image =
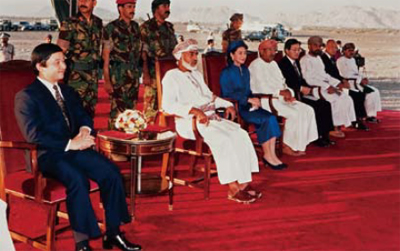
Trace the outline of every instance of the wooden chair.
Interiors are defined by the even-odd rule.
[[[203,72],[205,80],[211,91],[215,94],[219,96],[221,93],[221,89],[219,81],[221,72],[227,65],[226,58],[225,54],[219,53],[220,54],[215,53],[213,54],[203,54],[202,56]],[[259,155],[263,153],[262,149],[257,140],[255,132],[252,125],[250,125],[238,116],[238,120],[237,121],[243,128],[249,132],[251,138],[256,150]],[[277,111],[273,105],[272,100],[273,99],[272,95],[266,94],[252,94],[255,96],[261,98],[267,98],[273,114],[277,116],[280,127],[283,133],[285,123],[285,119],[279,116]],[[258,52],[248,51],[247,56],[245,64],[248,68],[252,61],[258,57]],[[278,155],[281,155],[283,146],[282,142],[282,135],[277,141],[277,151]],[[229,99],[228,100],[235,104],[236,109],[237,111],[237,102],[233,100]]]
[[[31,244],[33,247],[45,250],[55,250],[55,226],[57,222],[57,217],[68,219],[67,213],[60,211],[60,204],[66,200],[65,188],[62,184],[51,179],[47,179],[43,177],[38,168],[37,153],[37,148],[35,144],[27,143],[20,132],[14,114],[14,98],[16,93],[32,82],[35,78],[29,61],[19,60],[0,63],[0,98],[1,102],[0,111],[0,198],[8,203],[10,212],[10,195],[25,200],[32,201],[47,208],[48,213],[45,234],[36,238],[32,238],[17,232],[10,229],[11,237],[16,240]],[[99,191],[96,183],[91,182],[91,192]],[[29,151],[29,155],[25,155],[29,161],[25,162],[24,153]],[[28,165],[30,170],[26,171]],[[31,223],[31,219],[27,222]]]
[[[199,170],[205,174],[203,176],[192,181],[185,180],[174,178],[174,184],[184,185],[186,186],[203,189],[205,199],[209,199],[209,191],[211,172],[212,153],[206,144],[198,131],[195,116],[192,122],[192,126],[196,140],[190,140],[182,138],[178,135],[175,142],[175,154],[188,154],[190,157],[189,171],[192,176],[194,175],[195,171]],[[174,120],[176,116],[165,113],[162,109],[162,84],[161,82],[166,72],[177,67],[175,58],[171,57],[166,57],[164,58],[157,58],[155,63],[156,69],[156,77],[157,87],[158,103],[160,110],[158,114],[158,118],[160,126],[167,126],[175,129],[175,124]],[[197,159],[204,159],[204,167],[197,166]],[[164,159],[163,162],[167,162],[169,160]]]

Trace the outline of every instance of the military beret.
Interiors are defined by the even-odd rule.
[[[10,38],[10,35],[7,33],[1,33],[0,38]]]
[[[234,22],[232,21],[236,21],[240,20],[243,21],[243,14],[237,13],[236,13],[232,15],[230,19],[230,21]]]
[[[132,3],[136,3],[136,0],[116,0],[116,4],[121,4]]]
[[[151,8],[152,6],[152,12],[154,13],[158,6],[164,4],[170,4],[170,0],[153,0],[152,4]]]

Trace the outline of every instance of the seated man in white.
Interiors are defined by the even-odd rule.
[[[196,40],[188,39],[176,46],[173,52],[174,57],[178,60],[178,68],[168,71],[162,81],[163,90],[162,101],[162,107],[165,112],[179,116],[176,120],[176,130],[181,137],[189,139],[195,139],[192,129],[192,119],[194,115],[197,119],[197,127],[206,144],[210,147],[217,167],[218,177],[221,184],[228,184],[229,188],[228,195],[228,199],[243,203],[251,203],[262,195],[250,186],[252,179],[252,172],[259,172],[258,160],[253,146],[247,132],[241,129],[240,125],[226,119],[220,118],[215,112],[215,108],[226,107],[226,117],[230,116],[232,119],[236,116],[234,107],[231,103],[216,96],[211,92],[205,83],[202,75],[196,68],[198,60],[198,44]]]
[[[15,251],[15,250],[11,236],[8,229],[7,219],[6,215],[7,205],[4,201],[0,199],[0,237],[1,235],[0,242],[0,250],[9,251]]]
[[[323,42],[322,38],[318,36],[313,36],[308,39],[308,43],[309,53],[304,56],[300,61],[301,68],[303,76],[307,83],[312,86],[316,86],[321,88],[322,95],[324,99],[331,103],[333,122],[335,127],[335,131],[331,132],[331,136],[344,138],[345,136],[341,130],[341,126],[348,127],[353,123],[350,122],[356,121],[356,118],[353,101],[348,94],[348,90],[344,89],[341,81],[332,77],[326,73],[324,64],[320,56],[322,53],[321,47]],[[318,93],[314,89],[313,95],[319,97]]]
[[[318,139],[318,132],[314,110],[309,106],[294,99],[294,91],[288,87],[278,65],[274,60],[275,55],[277,51],[277,40],[265,40],[259,44],[259,57],[252,62],[249,68],[250,72],[250,84],[252,93],[271,94],[278,99],[273,98],[273,104],[279,115],[286,118],[285,128],[283,134],[283,141],[284,145],[283,152],[289,155],[296,156],[305,154],[306,147],[309,143]],[[264,98],[261,101],[262,108],[271,111],[268,100]]]
[[[381,105],[381,101],[380,94],[378,89],[369,85],[368,84],[368,79],[363,73],[359,71],[358,67],[354,58],[355,50],[355,45],[352,43],[346,43],[343,48],[343,53],[344,55],[337,60],[337,66],[341,75],[342,76],[347,79],[353,79],[356,81],[349,81],[351,89],[355,91],[359,90],[364,92],[366,95],[364,104],[367,114],[367,121],[374,123],[379,122],[376,118],[378,112],[382,110]]]

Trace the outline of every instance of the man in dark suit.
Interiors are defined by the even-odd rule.
[[[335,78],[341,81],[338,87],[349,89],[350,87],[348,81],[341,76],[338,69],[336,65],[336,60],[335,56],[337,52],[337,43],[331,39],[327,41],[326,46],[325,53],[321,54],[321,58],[324,64],[326,73]],[[363,119],[367,117],[367,115],[364,104],[365,100],[365,93],[349,90],[349,96],[353,99],[354,107],[356,113],[357,121],[352,123],[354,128],[361,130],[365,130],[367,131],[370,129],[363,123]]]
[[[298,60],[301,50],[300,46],[301,44],[297,39],[290,39],[286,41],[284,48],[286,56],[282,58],[278,64],[286,80],[286,84],[295,91],[295,97],[296,99],[309,105],[314,109],[316,117],[319,139],[315,142],[318,146],[325,147],[335,143],[329,139],[329,132],[333,130],[332,112],[330,103],[324,100],[312,97],[313,90],[306,82],[302,76],[300,65]]]
[[[102,200],[106,214],[106,224],[107,230],[103,240],[103,248],[110,249],[115,246],[122,250],[141,250],[140,246],[129,242],[121,235],[119,227],[121,223],[127,223],[131,220],[127,209],[121,176],[116,166],[106,158],[90,148],[95,144],[93,135],[93,124],[92,120],[83,108],[79,97],[71,87],[56,83],[63,78],[66,67],[65,58],[60,47],[54,44],[41,44],[34,49],[31,56],[33,68],[37,78],[33,83],[18,93],[15,99],[15,113],[19,127],[27,141],[38,145],[38,161],[40,170],[44,176],[53,178],[61,182],[66,188],[67,198],[66,202],[70,223],[73,230],[76,244],[76,250],[90,250],[88,238],[100,237],[101,233],[89,197],[89,178],[99,184]]]

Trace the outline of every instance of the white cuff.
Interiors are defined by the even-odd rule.
[[[68,143],[65,149],[65,152],[69,151],[69,147],[71,142],[71,138],[68,142]]]

